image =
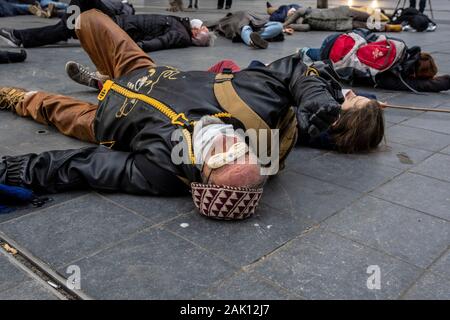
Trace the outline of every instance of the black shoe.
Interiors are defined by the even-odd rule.
[[[194,8],[197,9],[198,9],[198,5],[195,5]]]
[[[192,5],[189,5],[188,8],[191,9],[192,9]]]
[[[26,59],[27,55],[26,51],[22,49],[20,52],[4,51],[0,51],[0,63],[13,63],[22,62]]]
[[[254,47],[265,49],[268,47],[268,42],[261,37],[259,33],[255,32],[253,32],[250,34],[251,44]]]
[[[0,29],[0,41],[2,41],[11,47],[20,47],[22,44],[21,40],[18,39],[14,36],[13,29]]]
[[[231,6],[225,6],[226,11],[227,10],[231,9]]]

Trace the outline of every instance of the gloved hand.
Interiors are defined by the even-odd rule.
[[[304,109],[301,113],[302,115],[299,120],[299,121],[304,123],[300,123],[301,128],[306,129],[308,134],[313,138],[317,136],[324,131],[326,131],[339,117],[341,107],[339,103],[331,103],[323,104],[319,102],[315,101],[311,101],[306,103],[303,108]]]

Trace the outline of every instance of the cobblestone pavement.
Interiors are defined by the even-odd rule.
[[[336,299],[450,299],[450,115],[410,111],[386,110],[387,140],[375,153],[367,155],[345,155],[297,147],[290,156],[286,169],[268,184],[257,216],[243,222],[220,222],[204,219],[196,213],[189,198],[140,197],[121,194],[106,194],[85,190],[54,195],[52,201],[40,209],[26,208],[0,216],[0,237],[10,241],[50,271],[68,278],[67,267],[75,265],[81,269],[81,292],[89,297],[101,299]],[[74,60],[93,66],[76,40],[58,45],[28,50],[29,56],[24,64],[0,65],[0,85],[56,92],[95,102],[96,93],[69,81],[64,72],[65,61]],[[295,33],[281,43],[271,43],[267,50],[256,50],[219,38],[213,48],[191,48],[150,53],[158,64],[170,65],[186,70],[205,69],[220,59],[233,59],[243,66],[253,59],[269,62],[305,46],[318,46],[328,32]],[[56,149],[78,148],[87,144],[63,136],[50,128],[2,111],[0,115],[0,155],[12,155]],[[0,252],[0,299],[58,299],[63,297],[5,252]],[[420,45],[435,56],[441,73],[450,73],[450,13],[448,0],[433,1],[434,14],[440,25],[435,33],[395,33],[410,45]],[[371,89],[382,100],[398,104],[450,109],[450,92],[422,95]],[[0,27],[26,28],[57,22],[29,16],[0,19]],[[202,0],[198,11],[180,14],[209,19],[220,17],[224,12],[215,10],[215,1]],[[166,0],[136,1],[138,12],[165,12]],[[367,288],[368,266],[380,267],[381,289]],[[265,10],[265,1],[235,0],[233,9]],[[391,8],[395,1],[379,1]]]

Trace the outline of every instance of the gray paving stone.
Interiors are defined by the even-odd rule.
[[[0,121],[0,144],[7,146],[9,146],[6,154],[1,154],[1,156],[8,155],[17,155],[27,153],[38,153],[50,150],[73,149],[88,146],[92,146],[92,144],[85,143],[69,137],[64,136],[54,128],[34,122],[33,120],[21,118],[9,112],[1,111],[0,114],[5,121]],[[40,135],[39,131],[45,132]]]
[[[401,123],[409,119],[419,116],[422,113],[418,111],[407,110],[391,109],[387,108],[389,109],[385,109],[384,116],[385,117],[385,121],[392,123],[397,124]]]
[[[305,147],[295,147],[291,152],[286,160],[285,165],[285,170],[290,170],[298,168],[302,166],[304,162],[311,160],[320,156],[328,152],[328,151],[324,150]]]
[[[394,299],[399,297],[403,291],[413,284],[420,272],[418,268],[346,239],[334,234],[326,232],[321,229],[317,229],[306,235],[293,241],[262,261],[254,270],[293,292],[308,299]],[[368,289],[367,284],[368,278],[372,275],[367,273],[368,267],[376,264],[380,269],[381,290],[373,289]]]
[[[434,273],[439,275],[448,279],[450,279],[450,249],[442,256],[441,256],[437,262],[431,266],[430,270]]]
[[[450,243],[450,223],[424,214],[411,209],[404,208],[382,200],[367,196],[343,211],[327,220],[326,225],[327,229],[364,244],[395,256],[422,268],[426,268],[445,250]]]
[[[55,300],[59,298],[44,285],[40,283],[11,262],[9,259],[12,257],[1,249],[0,256],[0,300]]]
[[[265,204],[276,210],[286,212],[290,215],[302,219],[309,219],[317,223],[323,220],[331,215],[347,206],[361,195],[360,193],[303,175],[290,171],[286,171],[275,177],[265,186],[265,191],[261,201]]]
[[[219,300],[284,300],[294,298],[292,294],[287,294],[285,290],[283,290],[257,278],[250,273],[246,272],[239,272],[239,273],[221,283],[217,286],[203,293],[197,298],[204,300],[208,299]]]
[[[408,292],[403,299],[420,300],[450,300],[450,280],[442,278],[432,273],[428,273],[420,279]]]
[[[431,151],[439,151],[450,144],[450,135],[433,132],[427,130],[400,125],[396,125],[391,127],[387,129],[386,136],[388,141],[406,145],[419,149]]]
[[[2,251],[0,254],[0,293],[6,290],[16,286],[21,283],[27,280],[27,275],[12,264],[5,255],[7,254]]]
[[[90,194],[80,199],[65,203],[60,206],[42,210],[36,214],[28,215],[19,219],[0,224],[0,230],[16,241],[19,245],[23,246],[45,262],[54,267],[63,265],[112,244],[114,242],[119,241],[150,225],[149,221],[114,205],[94,194]]]
[[[34,207],[33,205],[17,206],[13,206],[14,211],[4,214],[0,214],[0,223],[18,218],[19,217],[41,210],[55,206],[67,201],[80,197],[88,193],[84,191],[78,190],[80,191],[76,191],[54,194],[38,195],[49,199],[42,207]]]
[[[190,299],[196,297],[203,291],[217,282],[230,277],[236,270],[226,262],[182,239],[164,230],[152,229],[151,230],[138,234],[128,240],[88,258],[76,262],[81,271],[81,289],[95,299]]]
[[[354,155],[346,155],[334,153],[329,153],[305,163],[295,171],[307,175],[345,187],[360,192],[365,192],[373,189],[397,175],[402,171],[395,168],[380,165],[371,161],[367,161]]]
[[[397,203],[401,205],[437,216],[450,221],[450,200],[449,196],[450,184],[439,180],[410,173],[405,173],[374,191],[373,194],[384,199]]]
[[[436,132],[438,132],[450,135],[450,114],[442,113],[425,112],[417,117],[410,119],[402,123],[403,125],[418,128],[420,128]],[[450,112],[450,107],[445,107],[441,106],[438,108],[443,109],[448,108]]]
[[[398,95],[394,96],[387,101],[388,103],[396,105],[411,106],[424,107],[429,108],[433,108],[438,106],[450,100],[450,96],[449,92],[433,93],[428,93],[419,95],[412,93],[404,92],[400,92]],[[421,113],[416,111],[413,111],[417,115]]]
[[[168,220],[178,215],[192,211],[195,207],[190,196],[182,197],[163,197],[141,196],[136,196],[116,193],[114,194],[104,194],[104,196],[118,204],[127,208],[139,214],[144,216],[154,222],[157,223]]]
[[[441,153],[445,154],[450,155],[450,146],[447,147],[440,151]]]
[[[392,142],[388,142],[385,144],[383,143],[379,148],[374,151],[367,154],[363,154],[353,155],[352,157],[366,161],[371,161],[379,164],[401,169],[405,169],[410,168],[418,164],[428,157],[433,154],[432,152],[418,149],[399,144]]]
[[[420,164],[416,167],[414,167],[411,171],[432,177],[450,182],[450,155],[435,154]]]
[[[175,219],[163,227],[170,230],[208,250],[230,261],[238,266],[244,266],[249,264],[272,251],[293,237],[300,234],[313,225],[313,222],[300,214],[295,214],[287,212],[274,210],[265,206],[261,206],[254,217],[241,222],[234,222],[212,221],[201,216],[197,213],[191,214]]]
[[[0,291],[0,300],[59,300],[57,296],[52,293],[52,292],[36,281],[26,281],[13,288],[9,289],[5,291]]]

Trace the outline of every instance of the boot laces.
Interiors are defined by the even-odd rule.
[[[97,80],[96,73],[94,72],[89,71],[89,69],[81,65],[79,65],[79,69],[82,77],[88,80],[95,79]]]
[[[23,100],[25,94],[26,93],[22,91],[17,89],[12,88],[8,88],[6,89],[0,90],[0,109],[11,109],[15,108],[16,105]]]

